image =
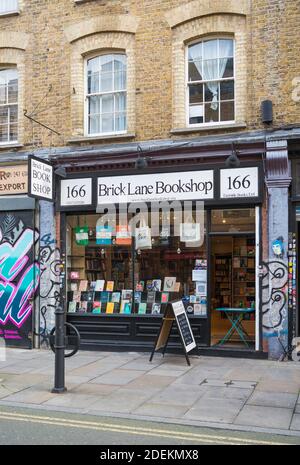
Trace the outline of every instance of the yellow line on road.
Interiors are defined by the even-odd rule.
[[[133,427],[125,425],[117,425],[109,423],[104,423],[87,421],[64,419],[66,418],[42,416],[7,412],[0,411],[0,419],[6,419],[40,423],[58,426],[67,426],[77,428],[91,429],[104,431],[108,431],[131,434],[137,434],[147,436],[162,436],[168,438],[184,439],[190,441],[207,442],[212,443],[233,444],[237,443],[242,444],[271,445],[282,445],[282,443],[271,441],[265,441],[227,436],[223,436],[204,434],[200,434],[188,432],[172,431],[173,430],[151,428]]]

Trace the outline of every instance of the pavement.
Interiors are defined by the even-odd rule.
[[[92,352],[82,351],[66,361],[66,382],[67,392],[63,394],[53,394],[54,354],[47,350],[6,349],[6,360],[0,362],[0,405],[78,414],[146,421],[241,431],[249,431],[294,436],[300,436],[300,364],[296,362],[280,362],[250,359],[197,356],[190,357],[191,367],[187,365],[184,356],[166,354],[164,358],[159,354],[155,354],[153,361],[149,363],[149,353]]]

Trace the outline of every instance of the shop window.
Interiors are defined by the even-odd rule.
[[[118,314],[155,316],[163,313],[169,301],[182,299],[189,314],[207,318],[207,256],[204,229],[196,228],[193,236],[192,218],[188,223],[182,223],[180,235],[175,235],[175,223],[181,221],[174,213],[170,212],[168,229],[165,220],[160,214],[158,232],[154,234],[154,222],[149,219],[148,226],[137,223],[137,231],[147,231],[142,243],[134,235],[128,233],[127,225],[102,225],[100,215],[72,215],[67,217],[67,266],[68,312],[84,314]],[[130,226],[133,215],[127,218]]]
[[[16,68],[0,69],[0,143],[4,143],[17,142],[18,136],[18,73]]]
[[[122,54],[109,54],[95,57],[87,60],[87,73],[86,106],[86,131],[88,135],[102,135],[120,133],[126,132],[127,126],[126,118],[127,98],[127,71],[126,56]]]
[[[230,233],[249,232],[255,232],[255,209],[228,209],[212,210],[211,221],[211,232],[218,233],[226,232]]]
[[[188,46],[187,55],[187,90],[188,112],[188,124],[193,126],[203,124],[226,122],[234,122],[235,118],[235,93],[234,70],[234,40],[226,38],[220,38],[209,40],[203,40]]]

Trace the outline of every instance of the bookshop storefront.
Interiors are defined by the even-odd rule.
[[[148,350],[152,347],[168,302],[183,300],[198,347],[257,351],[261,349],[259,299],[257,273],[260,257],[260,237],[262,186],[261,167],[258,162],[237,168],[201,165],[201,169],[163,169],[152,172],[110,173],[106,177],[103,173],[74,174],[60,181],[59,204],[62,242],[66,259],[66,276],[65,295],[67,320],[79,329],[83,349]],[[179,336],[175,328],[168,343],[171,348],[179,347]]]

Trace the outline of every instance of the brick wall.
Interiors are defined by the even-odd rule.
[[[178,48],[184,46],[179,31],[186,33],[190,28],[194,38],[201,35],[200,27],[207,33],[211,23],[217,22],[219,32],[228,32],[232,23],[232,33],[241,34],[238,63],[240,79],[237,87],[239,99],[237,103],[238,120],[245,121],[247,129],[258,129],[262,127],[260,120],[260,101],[270,97],[274,103],[275,126],[300,122],[300,103],[292,101],[293,79],[300,75],[300,67],[298,58],[300,46],[300,0],[242,0],[238,2],[229,0],[94,0],[78,3],[71,0],[57,0],[53,3],[46,0],[21,0],[19,16],[0,17],[0,60],[14,62],[21,67],[20,141],[27,146],[33,145],[45,147],[65,145],[70,138],[83,134],[83,115],[78,106],[83,100],[82,76],[75,76],[80,70],[73,55],[81,43],[96,42],[96,49],[107,47],[108,38],[112,38],[112,47],[120,48],[120,38],[124,48],[128,47],[132,60],[129,74],[131,85],[130,92],[129,131],[136,133],[135,140],[163,139],[173,137],[183,137],[183,134],[171,134],[171,129],[184,123],[184,103],[176,88],[182,81],[182,74],[174,74],[174,65],[180,64],[181,57],[174,56],[176,39]],[[45,97],[51,84],[52,89],[40,105],[38,120],[60,132],[61,136],[51,135],[47,130],[29,122],[23,116],[23,109],[30,111]],[[72,96],[71,91],[75,80],[78,94]],[[222,129],[218,131],[212,129],[209,133],[233,131],[237,129]],[[192,133],[196,135],[208,133],[202,130]],[[19,35],[14,39],[11,33],[17,31]],[[179,105],[175,100],[179,94]]]

